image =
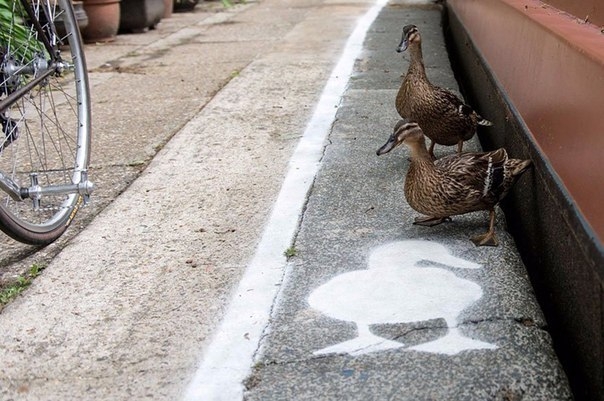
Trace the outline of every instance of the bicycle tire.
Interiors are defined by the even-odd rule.
[[[0,101],[25,90],[15,102],[0,110],[0,171],[20,188],[35,189],[78,184],[86,177],[90,157],[91,111],[88,79],[83,44],[70,0],[8,0],[8,4],[13,6],[11,21],[0,41],[1,64],[0,75]],[[72,222],[86,195],[81,192],[33,194],[22,201],[0,191],[0,229],[15,240],[32,245],[47,245],[60,237]],[[26,86],[43,75],[44,70],[61,66],[32,87]],[[26,13],[27,4],[31,5],[30,13]],[[27,40],[23,40],[23,32],[27,32]]]

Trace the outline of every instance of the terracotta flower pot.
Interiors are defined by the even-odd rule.
[[[84,9],[88,17],[88,26],[82,31],[82,35],[86,43],[103,42],[107,42],[115,40],[119,28],[120,20],[120,0],[84,0]]]
[[[163,18],[169,18],[172,16],[173,10],[173,0],[163,0],[164,2],[164,11]]]

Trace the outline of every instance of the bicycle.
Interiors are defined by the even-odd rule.
[[[88,179],[91,132],[91,111],[88,80],[83,45],[70,0],[0,0],[0,165],[0,230],[18,241],[33,245],[48,245],[63,234],[82,205],[88,201],[94,185]]]

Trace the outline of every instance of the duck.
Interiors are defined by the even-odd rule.
[[[457,276],[451,269],[481,269],[483,265],[453,255],[446,246],[434,241],[410,239],[382,243],[370,250],[367,264],[369,268],[348,271],[335,276],[312,291],[307,300],[310,307],[333,319],[352,322],[356,325],[356,337],[313,351],[313,355],[346,354],[354,356],[397,349],[453,355],[466,350],[495,349],[496,345],[467,337],[460,330],[459,315],[482,298],[483,292],[481,286],[476,282]],[[372,332],[371,325],[425,322],[435,319],[444,319],[447,330],[444,336],[411,346],[397,339],[387,339]]]
[[[493,124],[478,114],[473,108],[466,104],[451,90],[431,84],[427,77],[423,60],[420,33],[416,25],[407,25],[403,28],[402,39],[396,50],[399,54],[409,49],[410,55],[410,61],[407,72],[397,93],[395,104],[397,111],[402,118],[415,121],[421,126],[425,134],[431,141],[429,153],[434,159],[434,148],[435,144],[450,146],[457,145],[457,153],[461,153],[463,148],[463,142],[473,138],[478,125],[485,126],[492,126]]]
[[[485,210],[489,210],[489,227],[488,232],[470,239],[477,246],[498,246],[498,241],[495,232],[495,207],[508,193],[517,180],[531,166],[531,160],[510,159],[505,149],[501,148],[490,152],[451,154],[434,161],[427,150],[424,132],[417,122],[398,121],[386,143],[377,150],[378,157],[403,144],[410,149],[410,165],[405,179],[404,192],[406,200],[414,210],[427,216],[415,218],[414,225],[432,226],[451,220],[450,216]]]

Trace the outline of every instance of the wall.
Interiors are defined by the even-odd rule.
[[[448,0],[449,33],[458,62],[465,93],[482,114],[495,123],[495,127],[479,132],[485,147],[505,146],[515,157],[530,157],[535,162],[530,182],[516,188],[504,206],[509,227],[515,235],[541,304],[547,316],[557,349],[578,399],[604,400],[604,253],[601,240],[604,236],[604,172],[599,168],[604,151],[604,126],[602,118],[604,111],[604,36],[598,27],[578,22],[575,18],[536,1],[504,0]]]

